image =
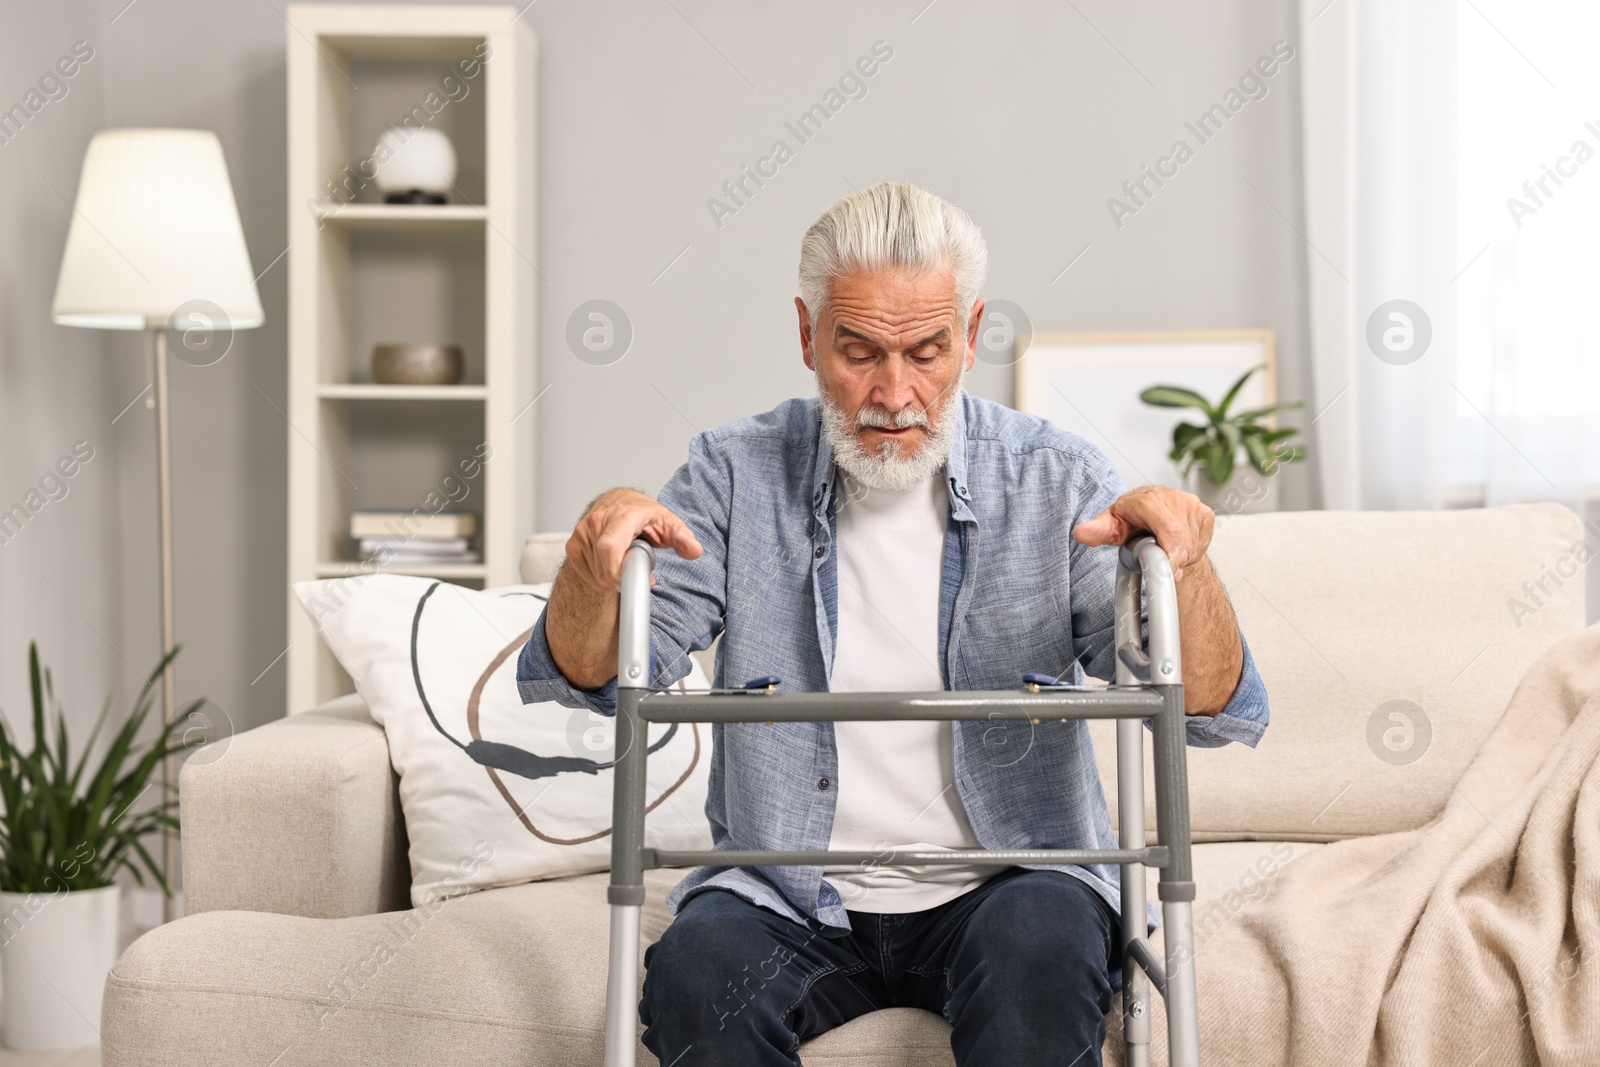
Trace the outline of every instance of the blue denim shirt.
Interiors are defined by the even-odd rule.
[[[720,632],[714,683],[718,687],[776,674],[787,691],[827,691],[837,625],[835,550],[836,478],[815,398],[803,398],[697,435],[687,459],[657,497],[692,528],[705,553],[694,561],[658,551],[651,615],[652,685],[664,688],[690,672],[689,651],[708,648]],[[1076,680],[1113,677],[1115,547],[1084,547],[1071,536],[1074,526],[1102,511],[1126,490],[1117,471],[1094,445],[1042,419],[965,395],[945,472],[950,506],[941,584],[939,654],[945,688],[955,690],[1016,689],[1028,670]],[[964,720],[952,723],[955,787],[980,846],[993,849],[1110,849],[1117,845],[1085,722]],[[715,723],[706,813],[717,849],[817,850],[828,849],[838,791],[833,723]],[[672,915],[698,890],[723,886],[802,925],[814,919],[824,934],[850,930],[845,903],[819,867],[702,867],[692,870],[666,897]],[[1213,748],[1235,740],[1254,747],[1268,725],[1268,698],[1246,643],[1241,679],[1220,715],[1187,719],[1188,744]],[[552,660],[541,617],[518,659],[520,697],[615,714],[615,681],[594,692],[571,687]],[[1120,912],[1119,867],[1028,864],[1081,878]]]

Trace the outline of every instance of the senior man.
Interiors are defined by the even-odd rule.
[[[1268,724],[1267,696],[1207,552],[1214,516],[1194,495],[1150,485],[1130,491],[1095,447],[1047,422],[963,393],[963,375],[974,363],[987,251],[979,230],[959,208],[907,184],[882,184],[839,200],[802,239],[797,308],[802,360],[816,374],[817,394],[700,434],[657,500],[623,487],[599,496],[576,525],[547,610],[519,658],[521,696],[614,713],[620,561],[636,535],[661,545],[653,590],[651,679],[662,688],[689,672],[688,654],[720,638],[715,681],[719,687],[774,674],[801,692],[1014,688],[1029,669],[1081,679],[1111,676],[1115,548],[1140,531],[1153,532],[1175,565],[1190,745],[1255,744]],[[1109,866],[699,867],[666,897],[675,920],[645,954],[644,1043],[665,1065],[797,1065],[800,1042],[877,1008],[914,1005],[943,1015],[959,1065],[1098,1064],[1120,959],[1118,868]],[[1080,721],[716,723],[706,812],[717,849],[1116,848],[1086,725]]]

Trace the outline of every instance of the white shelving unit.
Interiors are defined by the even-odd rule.
[[[384,568],[478,587],[516,582],[520,543],[534,529],[535,357],[535,40],[530,25],[510,6],[300,5],[288,6],[289,368],[288,581],[371,573],[348,536],[352,509],[478,511],[482,563]],[[451,137],[458,155],[458,179],[446,205],[389,205],[370,180],[370,153],[388,127],[439,127]],[[318,637],[291,590],[288,594],[287,710],[293,714],[352,689],[350,681]],[[393,341],[442,341],[461,344],[468,368],[462,385],[400,386],[373,383],[367,371],[372,344]]]

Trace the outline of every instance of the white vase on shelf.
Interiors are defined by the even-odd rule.
[[[374,150],[376,183],[387,203],[442,204],[447,202],[457,174],[457,157],[451,140],[444,132],[433,128],[392,128],[383,134]]]

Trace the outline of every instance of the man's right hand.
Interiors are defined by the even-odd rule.
[[[704,551],[690,528],[674,513],[649,496],[632,489],[618,488],[609,491],[594,500],[577,524],[566,546],[569,568],[591,588],[599,591],[620,592],[622,561],[634,538],[642,537],[658,547],[670,548],[685,559],[697,559]]]
[[[576,525],[567,545],[567,563],[559,570],[545,615],[547,643],[556,665],[571,684],[581,689],[598,690],[615,677],[619,596],[622,561],[633,539],[642,536],[658,547],[670,548],[686,559],[697,559],[704,551],[688,526],[666,507],[636,490],[621,488],[608,491],[593,501]]]

